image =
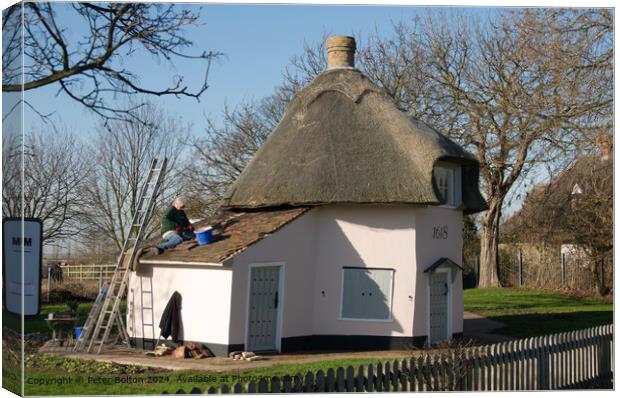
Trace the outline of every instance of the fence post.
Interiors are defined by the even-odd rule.
[[[480,258],[478,253],[476,256],[475,266],[476,270],[476,286],[477,288],[479,284],[480,266]]]
[[[99,275],[99,279],[98,286],[100,292],[102,290],[103,282],[103,268],[104,267],[100,266]],[[152,304],[151,306],[153,306]]]
[[[564,289],[566,286],[566,257],[565,253],[561,253],[561,269],[562,285]]]
[[[523,264],[522,251],[523,250],[519,249],[519,256],[518,260],[519,268],[519,284],[521,288],[524,284],[523,275]]]
[[[50,299],[51,283],[51,268],[52,267],[48,266],[47,271],[47,293],[46,300],[47,298],[47,303],[50,303]]]

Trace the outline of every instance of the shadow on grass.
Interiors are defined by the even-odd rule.
[[[544,314],[528,314],[512,315],[491,317],[491,319],[505,324],[505,326],[492,332],[520,338],[539,336],[549,334],[558,333],[589,328],[591,327],[613,323],[613,311],[577,311],[573,312],[548,313]]]

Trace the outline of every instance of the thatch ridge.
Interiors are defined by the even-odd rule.
[[[402,204],[441,205],[433,180],[433,166],[438,160],[447,159],[461,163],[463,170],[463,190],[464,212],[483,211],[487,206],[478,189],[478,162],[457,144],[423,123],[409,117],[399,110],[387,95],[356,69],[334,69],[325,71],[293,98],[280,122],[225,196],[223,206],[229,208],[259,208],[286,205],[317,205],[333,203]]]

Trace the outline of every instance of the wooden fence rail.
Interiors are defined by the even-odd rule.
[[[207,389],[195,387],[187,391],[180,389],[175,394],[279,393],[310,392],[322,392],[473,391],[546,390],[585,388],[613,388],[613,324],[583,330],[518,340],[479,347],[455,348],[440,353],[390,361],[365,366],[331,369],[292,376],[265,378],[232,385],[222,384],[219,388],[211,387]]]
[[[63,273],[63,279],[80,280],[99,280],[101,274],[105,282],[112,277],[115,267],[113,264],[81,264],[79,265],[67,265],[61,266]]]

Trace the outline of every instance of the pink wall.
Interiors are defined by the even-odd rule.
[[[243,344],[245,340],[246,326],[249,265],[259,263],[280,263],[284,265],[284,274],[285,280],[283,296],[280,302],[283,307],[282,337],[309,335],[312,328],[312,296],[314,289],[314,270],[316,246],[316,220],[317,208],[288,224],[274,234],[256,243],[233,258],[233,272],[231,311],[230,340],[232,344]]]
[[[145,266],[145,274],[152,276],[155,299],[156,324],[172,292],[177,289],[184,298],[182,314],[187,339],[224,344],[245,344],[249,266],[258,263],[278,263],[284,266],[284,289],[281,301],[283,314],[280,337],[306,336],[313,334],[424,336],[428,334],[428,275],[422,271],[441,257],[448,257],[460,265],[462,242],[461,230],[462,216],[461,211],[441,207],[381,206],[340,206],[333,205],[314,209],[233,257],[230,267],[175,266],[169,265]],[[388,321],[341,320],[342,267],[390,268],[395,270],[392,305],[392,319]],[[452,333],[461,332],[463,319],[462,280],[460,273],[455,275],[452,293]],[[134,277],[129,287],[138,298],[138,279]],[[133,322],[139,318],[139,306],[135,306]],[[141,336],[139,325],[129,335]],[[434,235],[434,228],[438,228],[442,233]]]
[[[440,258],[446,257],[462,266],[462,212],[447,207],[429,207],[416,210],[416,265],[417,270],[416,277],[416,302],[414,314],[414,335],[428,335],[428,275],[422,272]],[[452,309],[452,333],[462,332],[463,314],[462,276],[460,271],[455,275],[457,271],[453,270]],[[447,233],[444,236],[444,226]],[[437,228],[437,233],[433,232]]]
[[[385,207],[369,206],[330,206],[319,209],[316,269],[314,287],[313,334],[333,334],[411,336],[413,307],[415,294],[414,285],[415,270],[414,266],[415,244],[414,224],[415,208],[400,206]],[[341,310],[342,267],[395,268],[392,307],[393,320],[389,321],[378,321],[340,320]]]

